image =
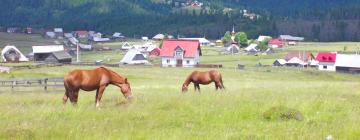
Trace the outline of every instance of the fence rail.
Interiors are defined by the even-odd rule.
[[[7,79],[0,79],[0,87],[10,87],[12,90],[17,87],[41,87],[45,90],[48,90],[48,87],[63,87],[63,78],[11,78]]]

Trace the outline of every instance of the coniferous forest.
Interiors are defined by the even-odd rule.
[[[310,41],[360,41],[360,1],[356,0],[299,0],[295,1],[283,0],[198,0],[204,4],[200,7],[188,6],[181,5],[189,0],[35,0],[1,0],[0,21],[0,26],[7,27],[21,27],[46,28],[61,27],[69,31],[82,29],[99,31],[110,34],[114,32],[120,32],[130,37],[151,36],[158,33],[164,33],[181,36],[194,37],[205,36],[211,39],[218,39],[224,35],[225,31],[231,30],[233,24],[237,31],[246,32],[250,38],[254,38],[260,35],[266,35],[277,36],[281,34],[289,34],[299,36],[303,36]],[[252,19],[244,15],[244,10],[256,16]]]

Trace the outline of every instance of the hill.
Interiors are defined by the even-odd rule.
[[[177,35],[192,36],[206,36],[210,38],[218,38],[222,36],[225,31],[230,29],[235,24],[237,29],[248,33],[250,37],[255,37],[261,34],[266,34],[276,36],[280,34],[293,34],[306,37],[310,40],[327,41],[357,41],[360,37],[358,32],[359,28],[360,7],[360,2],[356,0],[339,1],[333,0],[322,0],[316,1],[308,0],[298,1],[276,0],[264,0],[260,1],[248,0],[208,0],[199,1],[204,4],[201,7],[182,5],[183,0],[136,0],[132,1],[122,0],[60,0],[62,1],[50,0],[27,1],[21,0],[2,0],[3,7],[0,11],[0,22],[0,26],[16,26],[42,28],[63,27],[67,30],[84,29],[101,31],[107,33],[111,33],[117,31],[123,32],[126,36],[139,37],[143,35],[151,36],[159,32]],[[251,20],[243,15],[243,9],[245,9],[261,16],[259,19]],[[334,35],[334,32],[340,32],[339,34]],[[296,22],[295,26],[292,22]],[[350,35],[342,35],[345,33]]]

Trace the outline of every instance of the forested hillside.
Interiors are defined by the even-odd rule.
[[[261,34],[271,35],[276,36],[280,34],[291,34],[301,36],[305,36],[308,40],[319,41],[360,41],[360,1],[356,0],[346,0],[342,1],[338,0],[303,0],[299,1],[279,0],[198,0],[204,4],[200,7],[184,6],[178,4],[186,0],[35,0],[2,0],[0,12],[0,26],[19,26],[24,27],[29,26],[37,28],[43,28],[62,27],[66,30],[84,29],[101,31],[107,33],[111,33],[116,31],[121,32],[130,37],[138,37],[144,35],[153,35],[157,33],[167,33],[175,35],[192,36],[205,36],[209,38],[219,38],[234,25],[238,31],[244,31],[248,33],[250,37],[255,37]],[[245,9],[261,17],[252,20],[244,16],[243,11]]]

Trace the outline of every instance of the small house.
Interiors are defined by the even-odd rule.
[[[258,44],[252,43],[254,44],[251,44],[247,47],[244,49],[246,53],[250,54],[254,54],[259,52],[258,48],[257,50]]]
[[[287,62],[286,60],[282,59],[278,59],[273,62],[273,66],[277,66],[277,67],[281,66],[285,66]]]
[[[103,38],[97,37],[93,37],[92,40],[94,42],[106,42],[110,41],[110,38]]]
[[[54,28],[54,32],[57,38],[58,37],[59,39],[59,37],[63,37],[64,35],[63,28]]]
[[[257,40],[257,41],[261,42],[265,41],[270,40],[273,38],[269,36],[266,36],[260,35]]]
[[[84,30],[78,30],[80,31],[75,31],[75,36],[78,38],[88,38],[89,36],[89,32]]]
[[[150,51],[149,55],[152,56],[159,56],[161,51],[161,49],[159,48],[155,48],[151,51]]]
[[[123,33],[115,32],[112,37],[116,39],[126,38],[125,37],[124,35],[121,34]]]
[[[25,33],[28,34],[32,34],[33,33],[33,29],[31,27],[27,27],[26,29],[25,27]]]
[[[51,52],[44,60],[44,62],[53,63],[59,63],[68,64],[72,62],[72,56],[68,53],[65,51],[57,51],[55,52]]]
[[[129,50],[130,49],[134,47],[127,42],[126,42],[122,45],[121,49],[125,50]]]
[[[48,57],[52,54],[52,52],[64,51],[64,49],[63,45],[51,45],[47,46],[32,46],[34,58],[34,61],[46,61],[44,60]]]
[[[158,34],[154,36],[153,39],[154,40],[159,40],[157,41],[162,40],[165,38],[165,35],[163,34]]]
[[[143,36],[145,37],[141,37],[142,41],[148,41],[149,39],[150,38]]]
[[[51,31],[47,31],[46,33],[45,31],[45,37],[49,38],[53,38],[51,39],[56,38],[56,33]]]
[[[336,58],[337,54],[335,53],[326,52],[322,52],[317,54],[316,59],[319,63],[318,64],[318,68],[319,70],[330,71],[336,71],[336,65],[335,67]]]
[[[164,40],[162,46],[161,50],[160,55],[162,59],[162,66],[165,67],[192,67],[200,63],[200,57],[202,54],[200,44],[198,40],[188,40],[174,39],[170,39],[168,40]]]
[[[271,48],[282,48],[284,45],[284,43],[281,39],[277,38],[278,39],[273,39],[268,42],[268,46]]]
[[[178,38],[181,40],[195,40],[199,41],[201,47],[205,46],[209,46],[211,42],[205,38]]]
[[[287,61],[287,65],[290,66],[308,66],[312,63],[311,62],[315,60],[315,59],[314,55],[310,52],[302,51],[290,51],[292,52],[288,52],[288,53],[285,57],[284,59]]]
[[[21,32],[19,28],[15,27],[8,27],[7,29],[7,33],[16,33]]]
[[[149,63],[146,58],[146,56],[137,49],[135,48],[131,48],[124,56],[120,62],[120,63],[125,64],[147,64]]]
[[[335,64],[336,68],[336,71],[343,72],[360,72],[360,55],[354,54],[337,54],[336,56],[336,60]]]
[[[290,45],[295,45],[298,43],[296,42],[304,41],[304,38],[303,37],[299,37],[288,35],[280,35],[280,37],[279,38],[283,41]]]
[[[19,52],[21,51],[19,50],[14,46],[8,46],[10,45],[6,46],[2,49],[1,54],[2,60],[5,62],[25,62],[30,60],[22,54],[24,53]]]
[[[240,47],[236,44],[231,44],[231,45],[225,48],[227,53],[232,54],[238,54],[240,51]]]

